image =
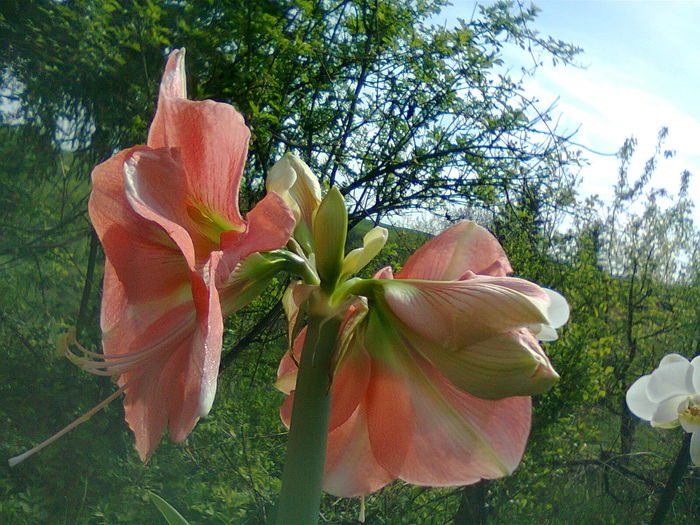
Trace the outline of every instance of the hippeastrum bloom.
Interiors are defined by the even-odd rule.
[[[359,297],[349,309],[335,346],[332,400],[323,488],[334,495],[349,497],[368,494],[397,478],[413,484],[436,486],[463,485],[507,475],[515,469],[522,457],[530,426],[531,403],[529,395],[546,391],[559,378],[539,345],[533,329],[559,327],[568,317],[568,306],[561,296],[522,279],[506,276],[512,269],[499,243],[489,232],[470,221],[462,221],[424,245],[410,257],[396,277],[389,267],[379,271],[373,279],[357,281],[348,288]],[[289,426],[297,366],[305,332],[301,332],[294,345],[294,356],[286,355],[278,369],[278,387],[289,395],[281,409],[282,420]]]
[[[700,356],[697,356],[691,361],[678,354],[672,353],[663,357],[658,367],[650,374],[642,376],[633,383],[626,394],[626,401],[629,408],[635,415],[644,420],[649,421],[653,427],[674,428],[680,425],[687,432],[692,433],[690,445],[690,456],[695,465],[700,466]]]
[[[296,223],[290,209],[278,195],[270,192],[244,219],[238,209],[238,195],[250,134],[242,116],[230,105],[209,100],[195,101],[187,100],[183,49],[170,53],[161,84],[156,115],[151,125],[146,146],[137,146],[120,152],[94,169],[89,213],[106,255],[101,321],[104,355],[91,354],[92,360],[80,359],[85,368],[96,373],[116,376],[125,395],[125,418],[135,435],[137,449],[142,460],[147,461],[167,427],[172,441],[181,442],[200,418],[209,411],[215,394],[223,331],[223,317],[245,304],[266,284],[276,268],[274,258],[258,253],[278,249],[286,244]]]

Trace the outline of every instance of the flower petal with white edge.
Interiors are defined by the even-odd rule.
[[[559,328],[565,324],[568,320],[570,315],[570,309],[566,300],[562,295],[555,291],[550,289],[544,288],[545,291],[550,299],[550,304],[547,311],[550,326],[554,328]]]
[[[700,432],[694,432],[691,437],[690,448],[690,456],[692,461],[695,466],[700,466]]]
[[[658,403],[651,419],[651,425],[655,427],[668,428],[674,428],[679,425],[678,418],[679,414],[679,410],[685,400],[684,396],[675,396],[659,403]]]
[[[643,420],[650,421],[653,416],[657,406],[657,403],[651,401],[647,394],[647,388],[652,375],[648,374],[643,376],[636,380],[628,390],[626,394],[626,401],[628,406],[632,413]]]
[[[662,362],[658,368],[652,372],[650,381],[647,389],[647,393],[651,401],[660,402],[679,395],[689,395],[693,394],[692,383],[692,369],[689,362],[685,359],[678,360]]]
[[[179,248],[193,271],[195,267],[195,249],[199,247],[197,257],[200,263],[216,247],[213,241],[206,238],[209,227],[195,223],[187,214],[187,202],[189,198],[184,170],[177,158],[178,151],[163,148],[156,150],[135,152],[125,161],[123,170],[125,195],[134,212],[147,220],[159,225]],[[169,191],[161,191],[167,187]]]
[[[564,325],[568,320],[570,313],[570,308],[565,298],[557,292],[551,289],[543,288],[549,299],[549,304],[547,308],[547,315],[549,322],[548,324],[542,324],[531,327],[539,340],[548,342],[557,340],[558,336],[556,329]]]
[[[693,358],[691,362],[691,366],[693,367],[693,373],[692,380],[693,388],[695,392],[700,394],[700,355]]]
[[[288,348],[290,352],[294,346],[294,342],[301,329],[304,310],[307,302],[314,288],[310,285],[306,285],[300,281],[291,283],[284,292],[282,302],[284,310],[288,323]]]
[[[290,190],[297,180],[297,176],[287,155],[285,155],[273,165],[268,174],[266,180],[266,191],[273,192],[281,196],[292,210],[297,221],[301,218],[301,213],[298,203],[289,195]]]
[[[223,335],[223,320],[218,292],[214,284],[216,269],[222,255],[222,252],[213,252],[209,260],[205,265],[203,282],[209,285],[198,290],[193,286],[194,299],[197,306],[199,327],[203,348],[194,361],[199,365],[201,374],[200,383],[199,408],[199,417],[205,417],[210,412],[216,392],[220,361]]]
[[[659,367],[661,367],[672,363],[681,362],[687,362],[688,360],[683,356],[679,354],[675,353],[671,353],[664,356],[659,363]]]
[[[277,381],[273,386],[286,395],[290,395],[295,390],[298,372],[298,364],[300,360],[305,336],[307,329],[304,327],[294,341],[290,351],[286,352],[279,364],[277,372]]]

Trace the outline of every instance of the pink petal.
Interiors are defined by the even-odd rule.
[[[389,266],[385,266],[387,267],[384,267],[379,270],[374,274],[373,279],[394,279],[393,271],[391,267]]]
[[[180,251],[174,246],[170,248],[160,245],[147,243],[131,234],[118,225],[113,225],[101,239],[105,253],[113,268],[122,286],[128,300],[131,304],[153,301],[174,294],[189,282],[190,271],[186,262]]]
[[[198,275],[193,280],[193,296],[197,314],[197,322],[187,346],[181,354],[180,359],[177,383],[171,385],[171,404],[169,408],[169,427],[171,441],[182,442],[191,431],[200,417],[208,413],[212,405],[216,389],[219,368],[223,331],[223,321],[216,288],[205,284],[205,279]],[[212,282],[220,253],[214,253],[211,260],[205,269],[208,273],[206,280]]]
[[[128,376],[129,387],[126,392],[124,400],[125,419],[134,434],[135,440],[135,447],[142,462],[146,463],[156,449],[167,426],[169,400],[163,393],[163,387],[168,381],[177,379],[166,372],[161,363],[152,363],[149,367],[142,369],[138,380]],[[127,381],[122,379],[119,384],[123,384]]]
[[[175,49],[170,54],[167,61],[161,81],[159,98],[187,98],[186,88],[185,57],[185,49]]]
[[[149,135],[148,145],[154,149],[166,147],[180,149],[182,162],[187,176],[188,192],[205,216],[215,217],[230,228],[240,231],[245,227],[238,208],[238,198],[240,183],[246,159],[250,134],[242,116],[230,105],[209,100],[194,101],[166,96],[161,92],[157,111]]]
[[[126,293],[122,284],[118,278],[111,262],[107,259],[104,266],[102,301],[100,325],[103,332],[108,332],[119,322],[127,306],[127,302]]]
[[[152,148],[168,146],[167,140],[166,127],[166,115],[168,111],[168,104],[173,99],[186,99],[186,76],[184,64],[184,59],[185,55],[184,50],[175,50],[169,55],[161,81],[157,109],[149,130],[148,143]]]
[[[365,394],[370,374],[370,364],[369,357],[363,349],[357,348],[347,354],[337,372],[332,379],[332,389],[331,413],[329,425],[329,432],[343,424],[355,411]],[[295,388],[298,369],[297,364],[300,360],[307,329],[305,326],[295,341],[293,347],[294,359],[288,351],[281,360],[278,369],[276,387],[288,396]],[[291,404],[288,409],[291,418]],[[290,418],[285,424],[289,424]]]
[[[110,287],[103,299],[103,309],[108,309],[107,316],[111,317],[116,304],[123,301],[124,294],[132,303],[156,300],[170,295],[189,281],[190,270],[181,251],[159,225],[138,215],[127,200],[124,185],[123,165],[135,153],[147,150],[143,146],[123,151],[96,167],[92,172],[93,186],[88,207],[91,221],[101,241],[110,265],[116,276],[116,280],[109,276]],[[120,282],[120,299],[111,299],[111,292],[117,290],[116,282]],[[110,303],[105,307],[104,302]]]
[[[158,443],[166,427],[173,407],[182,403],[182,396],[177,391],[182,385],[181,371],[191,346],[196,326],[195,312],[191,302],[186,301],[179,304],[173,303],[170,308],[133,308],[110,333],[104,334],[103,344],[106,354],[127,356],[140,352],[145,358],[139,363],[132,364],[119,380],[120,385],[129,383],[124,403],[125,419],[136,436],[136,447],[142,460],[147,461]]]
[[[142,217],[159,225],[180,249],[191,269],[203,265],[211,251],[218,249],[220,228],[203,218],[197,221],[192,218],[193,213],[187,186],[186,176],[179,159],[178,151],[164,148],[158,150],[138,151],[126,160],[124,168],[126,196],[134,211]]]
[[[298,370],[298,364],[300,360],[307,329],[307,327],[303,327],[294,342],[292,348],[293,355],[288,351],[283,356],[278,367],[277,374],[277,381],[275,385],[280,391],[287,395],[291,394],[295,389]]]
[[[198,316],[199,332],[203,341],[203,345],[193,347],[194,353],[203,352],[201,359],[196,359],[197,363],[201,362],[201,375],[199,397],[199,416],[206,416],[211,408],[217,384],[223,335],[223,318],[217,290],[213,285],[218,264],[222,256],[221,252],[213,252],[210,260],[204,268],[206,279],[198,282],[198,286],[193,288],[193,294]]]
[[[324,491],[339,497],[351,497],[365,495],[378,490],[393,480],[393,476],[378,463],[373,455],[368,433],[368,426],[365,412],[362,407],[358,407],[356,411],[340,426],[328,434],[327,451],[323,485]]]
[[[362,405],[358,407],[340,426],[329,432],[328,436],[323,485],[324,491],[340,497],[350,497],[364,495],[380,489],[395,478],[384,469],[375,459],[369,441],[366,416]],[[294,397],[293,393],[284,400],[280,409],[280,416],[284,424],[288,429],[290,424]]]
[[[294,342],[301,330],[305,310],[305,306],[314,289],[312,285],[305,284],[300,281],[296,281],[289,284],[283,295],[282,302],[283,307],[288,326],[287,332],[288,342],[288,349],[294,348]]]
[[[437,370],[424,360],[417,358],[413,364],[406,364],[406,384],[408,388],[413,411],[414,437],[398,476],[403,480],[412,484],[435,486],[449,486],[470,484],[482,479],[491,479],[510,474],[517,466],[523,454],[529,432],[530,422],[530,397],[512,397],[496,401],[483,400],[455,389]]]
[[[369,381],[365,403],[367,414],[367,424],[372,452],[378,463],[395,477],[402,468],[412,441],[415,437],[415,424],[408,387],[401,371],[385,364],[377,359],[372,359],[372,365],[371,376]]]
[[[145,222],[140,216],[133,211],[126,198],[124,186],[123,166],[127,159],[136,152],[148,149],[143,147],[135,147],[118,153],[95,167],[92,172],[92,189],[88,206],[91,223],[100,237],[104,235],[105,231],[114,224],[119,224],[126,230],[138,236],[144,235],[142,229]]]
[[[189,338],[195,327],[196,315],[190,291],[184,288],[176,293],[159,301],[134,305],[127,305],[119,321],[108,331],[103,334],[103,348],[106,355],[113,356],[136,355],[135,351],[145,358],[138,362],[151,360],[177,348],[183,340]]]
[[[384,281],[385,299],[393,314],[415,333],[447,348],[457,350],[515,329],[534,324],[546,322],[546,303],[540,288],[536,285],[520,279],[504,278],[477,277],[469,280],[444,282],[404,280]]]
[[[357,407],[362,401],[366,393],[370,380],[370,357],[362,348],[355,348],[346,354],[340,366],[332,379],[332,402],[329,431],[332,431],[344,423],[355,412]]]
[[[235,269],[237,264],[251,254],[257,252],[269,251],[283,247],[289,241],[295,225],[294,217],[290,209],[278,195],[271,193],[264,198],[248,213],[246,218],[248,223],[247,230],[241,234],[235,231],[226,232],[221,235],[221,248],[224,253],[217,275],[217,283],[222,287]]]
[[[131,366],[120,378],[120,385],[130,381],[131,385],[126,391],[125,406],[126,419],[136,438],[136,446],[143,461],[147,461],[157,445],[167,425],[170,429],[170,438],[179,443],[188,435],[200,417],[208,412],[213,400],[218,372],[223,328],[223,323],[216,288],[206,286],[204,277],[195,273],[192,283],[192,294],[189,301],[184,293],[159,302],[127,308],[121,320],[104,338],[105,353],[109,355],[124,355],[145,354],[142,362]],[[207,279],[212,279],[216,269],[217,257],[216,252],[205,269],[209,272]]]
[[[294,392],[292,391],[284,400],[280,408],[280,419],[288,430],[291,424],[291,419],[294,400]]]
[[[470,221],[461,221],[426,243],[411,256],[396,277],[400,279],[417,279],[443,281],[460,279],[468,271],[478,274],[497,276],[504,276],[513,271],[504,252],[497,240],[485,229]]]

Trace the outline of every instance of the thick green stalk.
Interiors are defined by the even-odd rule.
[[[325,460],[327,434],[331,397],[329,389],[330,365],[334,344],[338,335],[340,320],[335,315],[329,318],[312,313],[310,319],[300,362],[296,386],[291,424],[288,439],[287,455],[282,478],[282,489],[274,523],[278,525],[314,525],[318,523],[319,515],[322,477]]]

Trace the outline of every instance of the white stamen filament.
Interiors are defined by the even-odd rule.
[[[73,338],[65,349],[65,354],[67,358],[84,370],[96,375],[107,376],[121,375],[137,364],[152,357],[155,344],[135,352],[111,356],[93,352],[88,350]],[[73,353],[69,348],[71,344],[76,346],[84,355],[84,357]]]
[[[37,452],[38,452],[76,427],[88,420],[96,413],[106,406],[124,392],[130,385],[134,379],[123,385],[116,391],[100,403],[79,417],[68,425],[52,436],[29,450],[19,455],[13,457],[8,460],[9,466],[12,467],[23,461]]]
[[[60,347],[66,357],[84,370],[96,375],[105,376],[118,376],[128,371],[137,364],[150,358],[157,352],[160,341],[138,351],[113,356],[96,353],[87,349],[76,340],[75,331],[71,330],[60,338]],[[14,466],[35,454],[73,429],[89,419],[96,413],[122,394],[131,384],[139,378],[139,372],[126,383],[100,403],[82,415],[55,434],[29,450],[8,460],[10,467]],[[71,345],[77,347],[84,356],[78,355],[70,350]]]

